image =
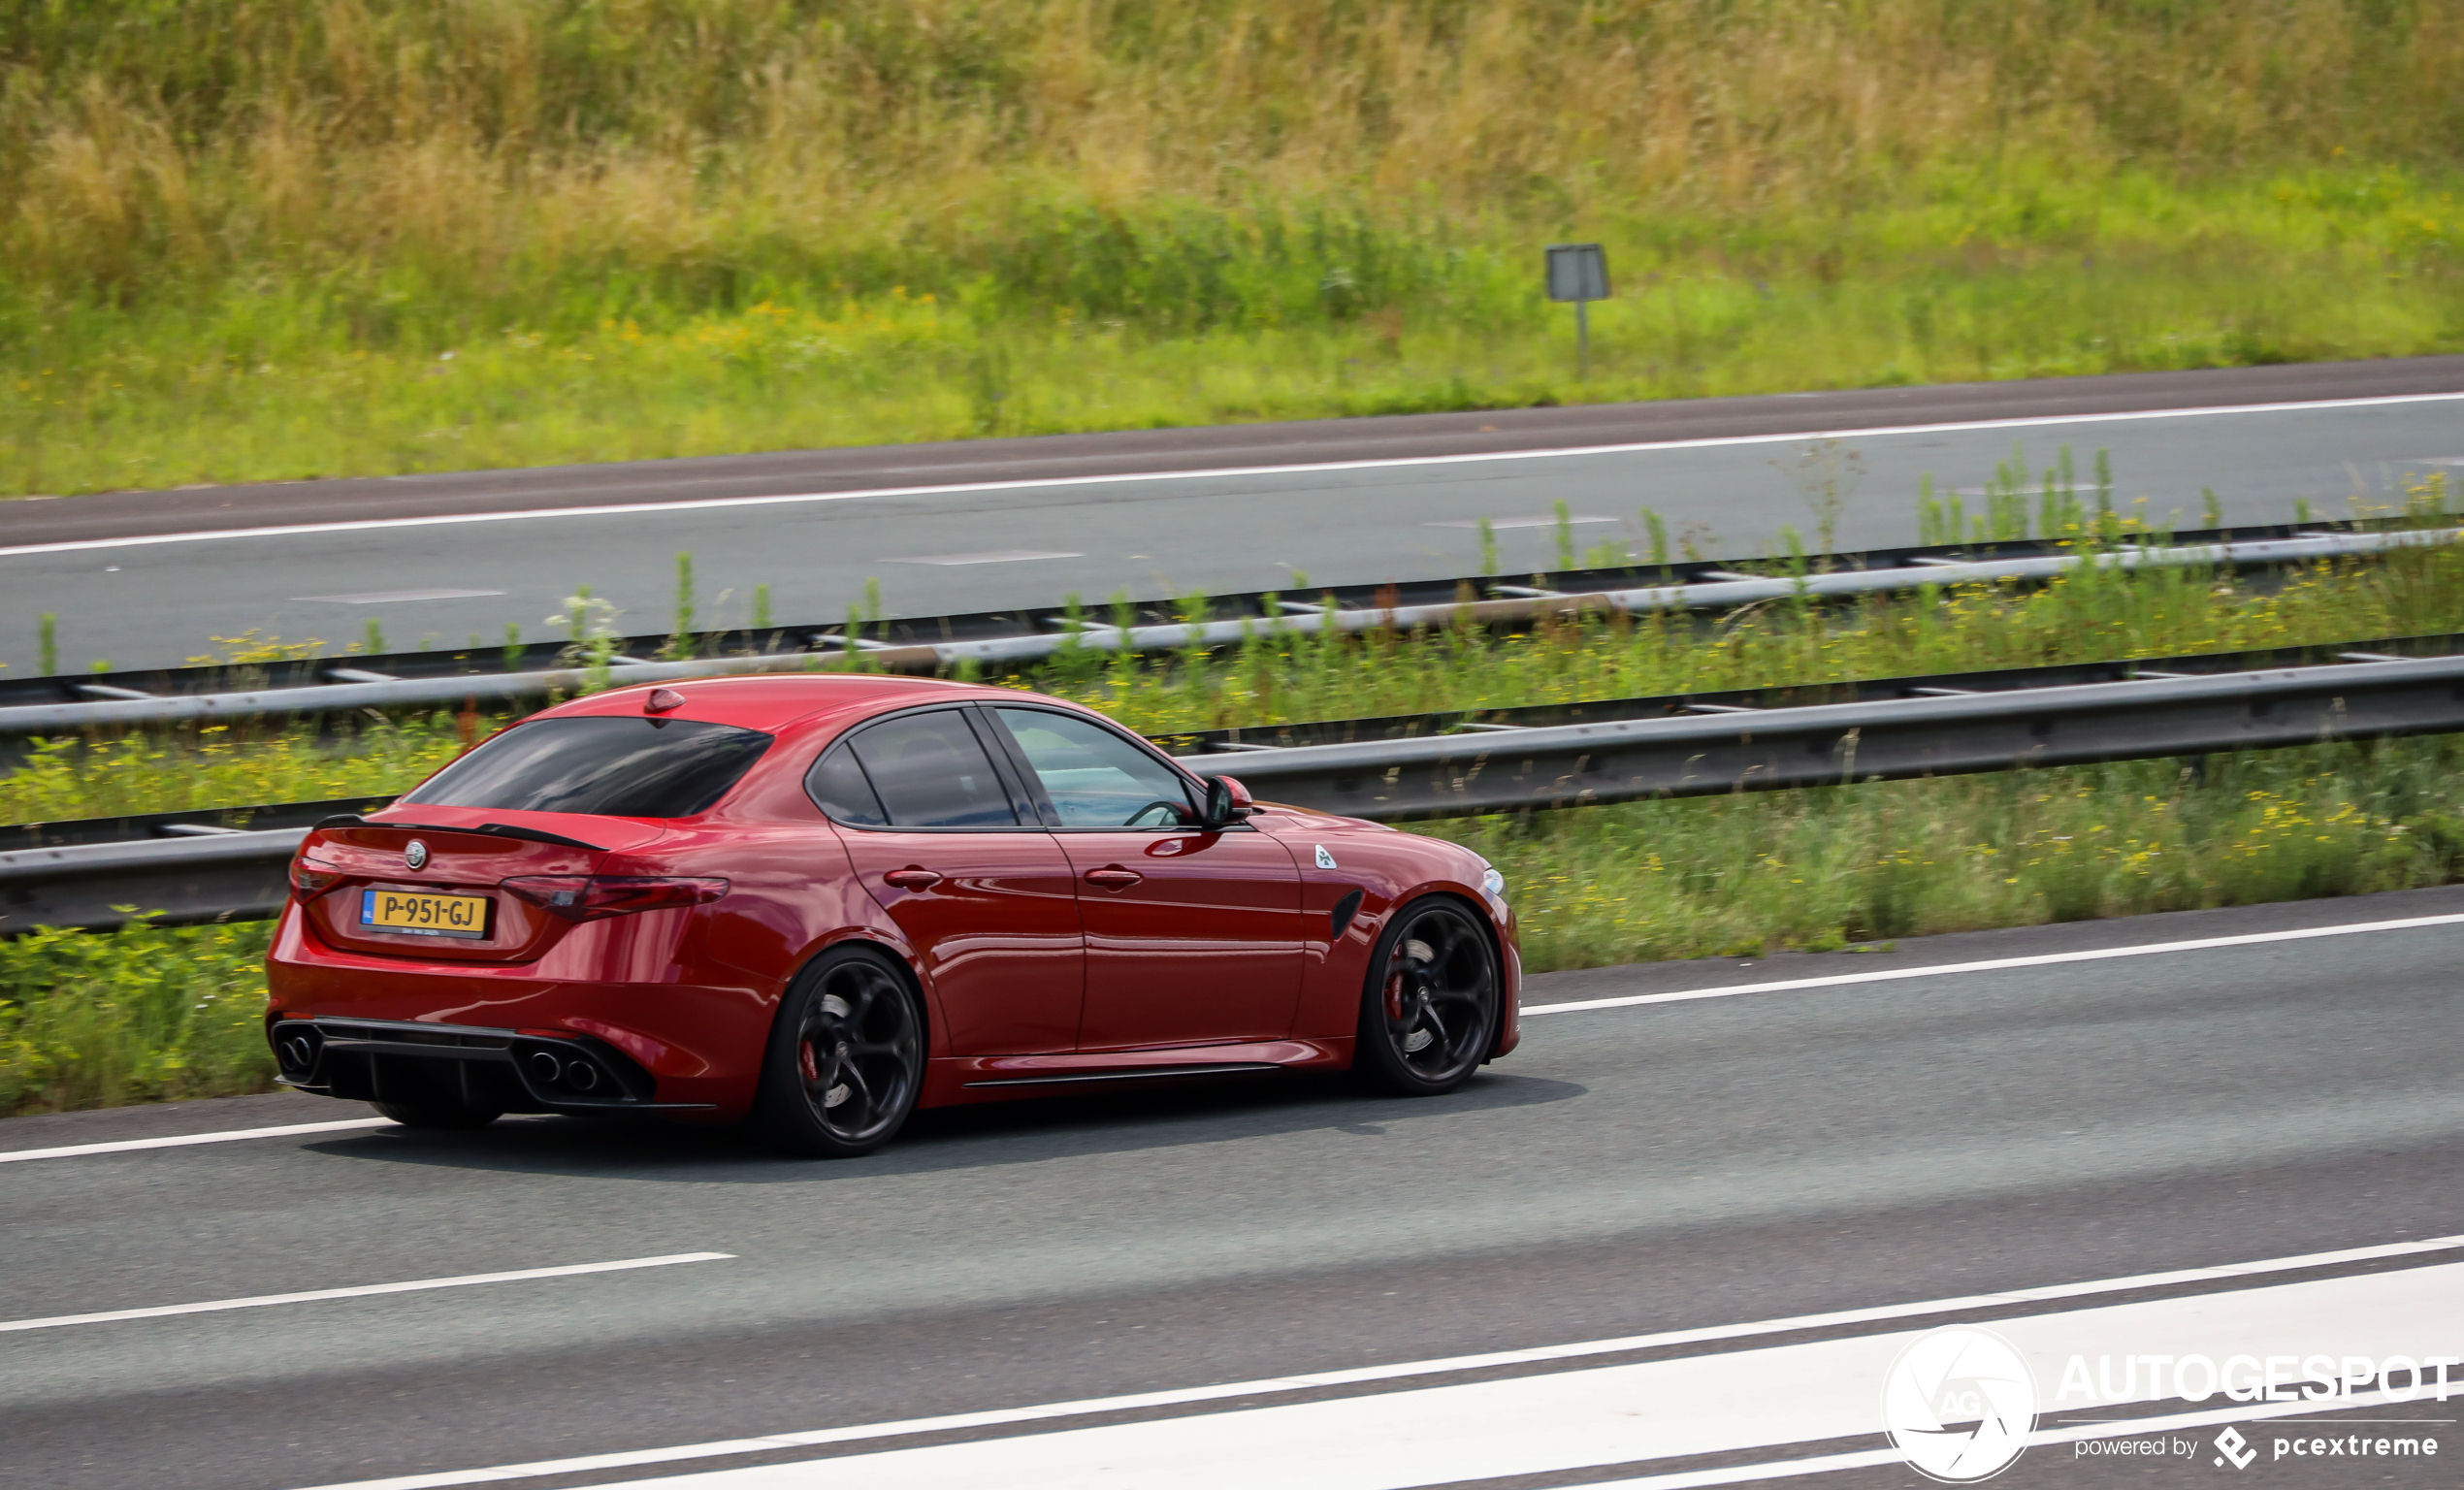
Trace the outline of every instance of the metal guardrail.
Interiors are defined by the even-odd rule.
[[[1222,740],[1184,761],[1203,775],[1238,774],[1259,797],[1385,822],[1595,805],[1618,801],[2287,746],[2464,729],[2464,655],[2349,662],[2194,676],[2143,666],[2133,679],[1979,691],[1913,688],[1903,696],[1770,708],[1690,699],[1687,712],[1573,724],[1514,727],[1281,748]],[[0,851],[0,936],[38,925],[116,925],[133,906],[160,912],[166,923],[266,916],[281,905],[285,864],[306,826],[131,842],[88,842]]]
[[[308,828],[293,828],[0,852],[0,936],[19,934],[39,926],[100,928],[119,925],[137,912],[155,912],[163,924],[263,919],[278,914],[287,891],[287,862]]]
[[[2049,579],[2080,567],[2273,567],[2450,543],[2460,530],[2349,526],[2339,531],[2232,530],[2212,540],[2075,553],[2048,543],[1992,545],[1989,553],[1954,548],[1895,550],[1876,567],[1847,559],[1800,577],[1739,574],[1706,563],[1681,567],[1677,582],[1632,584],[1653,570],[1630,568],[1561,576],[1554,590],[1462,578],[1328,597],[1316,606],[1259,594],[1211,602],[1247,613],[1196,624],[1166,620],[1125,627],[1067,618],[1051,609],[889,624],[878,629],[904,641],[786,627],[750,639],[762,647],[798,638],[803,649],[669,662],[641,661],[621,648],[654,649],[660,638],[625,638],[604,679],[618,686],[733,672],[794,672],[837,665],[852,648],[876,670],[939,673],[966,664],[1004,666],[1049,659],[1069,647],[1148,652],[1234,645],[1265,631],[1291,634],[1526,623],[1547,616],[1731,608],[1796,597],[1829,599],[1956,584]],[[456,653],[315,660],[265,665],[265,687],[227,688],[233,669],[188,669],[0,684],[0,738],[378,710],[494,704],[583,691],[591,676],[574,667],[467,671],[474,659],[509,655],[481,648]],[[553,658],[556,649],[530,648],[520,655]],[[704,635],[692,650],[725,643]],[[190,691],[211,678],[218,690]]]
[[[1409,739],[1458,732],[1572,725],[2053,687],[2172,675],[2217,675],[2344,662],[2464,655],[2463,632],[1928,674],[1780,684],[1748,689],[1567,701],[1503,708],[1447,711],[1152,734],[1150,740],[1176,756],[1251,752],[1265,748]],[[0,826],[0,853],[31,848],[135,841],[311,826],[327,816],[379,810],[394,799],[384,794],[314,801],[206,807],[157,813]]]
[[[2464,657],[2359,663],[2203,677],[2147,677],[2124,682],[1603,723],[1206,757],[1188,762],[1203,775],[1238,774],[1256,795],[1382,822],[1593,805],[1618,801],[2246,750],[2464,729]]]

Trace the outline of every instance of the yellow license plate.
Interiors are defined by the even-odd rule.
[[[363,891],[360,924],[371,930],[408,934],[481,939],[488,937],[492,898],[487,896],[404,892],[371,889]]]

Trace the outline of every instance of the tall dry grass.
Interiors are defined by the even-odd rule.
[[[0,0],[0,490],[34,489],[1114,424],[2415,351],[2464,342],[2456,160],[2464,136],[2464,8],[2423,0],[1231,0],[1182,6],[1062,0]],[[1565,235],[1610,241],[1625,295],[1604,319],[1601,385],[1568,389],[1532,271],[1536,246]],[[757,307],[795,308],[846,376],[784,391],[724,372]],[[449,391],[404,363],[456,349],[506,353]],[[1170,351],[1192,337],[1256,337],[1252,357]],[[865,339],[920,303],[933,307],[928,334]],[[326,430],[361,410],[380,432],[357,443]],[[1030,411],[1016,390],[1047,381],[1062,389]]]
[[[1345,199],[1375,212],[1502,213],[1568,225],[1601,212],[1760,221],[1854,213],[1933,171],[1961,177],[2016,165],[2088,178],[2130,165],[2194,177],[2349,159],[2447,167],[2464,137],[2464,8],[2435,3],[2303,0],[2136,3],[1931,0],[1473,0],[1469,3],[1092,3],[1088,0],[592,3],[588,0],[153,0],[101,7],[14,0],[0,6],[0,259],[14,287],[134,299],[170,289],[164,279],[272,269],[380,284],[391,272],[501,291],[566,261],[724,282],[751,256],[892,274],[917,250],[993,252],[1056,203],[1139,214],[1158,202]]]

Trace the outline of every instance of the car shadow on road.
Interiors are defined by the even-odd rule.
[[[522,1118],[466,1132],[378,1128],[304,1145],[303,1150],[332,1157],[514,1173],[688,1182],[801,1183],[872,1176],[923,1174],[1320,1132],[1378,1138],[1393,1124],[1476,1118],[1481,1114],[1572,1100],[1587,1093],[1577,1083],[1486,1072],[1457,1091],[1436,1098],[1365,1096],[1342,1078],[1312,1076],[940,1109],[918,1113],[892,1146],[859,1159],[831,1161],[769,1152],[742,1132],[639,1119]]]

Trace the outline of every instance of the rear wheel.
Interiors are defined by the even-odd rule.
[[[1408,905],[1392,919],[1374,951],[1358,1027],[1353,1069],[1371,1084],[1390,1091],[1417,1095],[1448,1092],[1466,1081],[1485,1058],[1495,1039],[1500,1016],[1501,981],[1493,946],[1468,908],[1449,898],[1430,896]]]
[[[766,1141],[791,1151],[828,1157],[853,1156],[872,1151],[892,1138],[917,1103],[924,1067],[924,1021],[919,1002],[901,973],[883,955],[868,948],[847,947],[825,954],[800,974],[781,1005],[765,1056],[756,1124]]]
[[[471,1129],[486,1126],[502,1116],[500,1111],[469,1107],[453,1103],[414,1103],[375,1102],[371,1104],[380,1115],[405,1126],[428,1129]]]

